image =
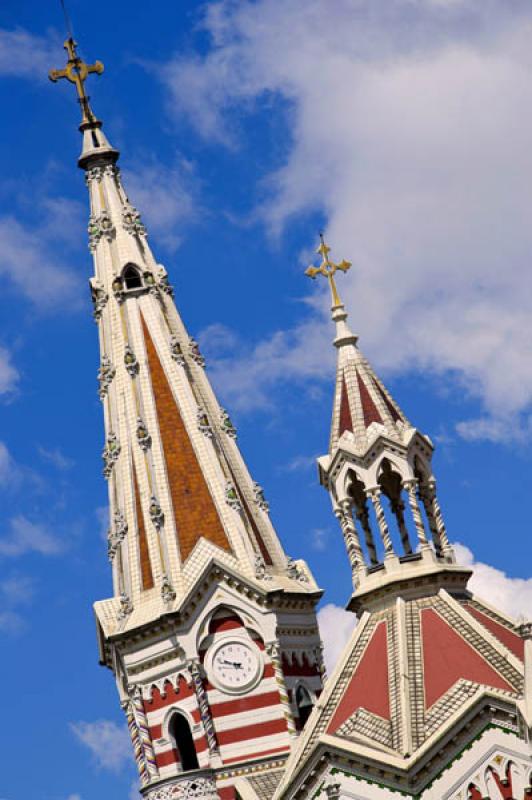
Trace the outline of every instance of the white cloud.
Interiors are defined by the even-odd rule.
[[[238,1],[209,4],[203,24],[212,41],[204,57],[175,57],[162,71],[176,120],[187,116],[202,135],[214,141],[237,145],[239,116],[254,109],[276,97],[287,100],[290,141],[286,162],[268,178],[269,198],[260,211],[270,230],[279,230],[292,215],[318,210],[325,215],[334,257],[351,259],[355,266],[342,282],[342,292],[368,352],[379,368],[386,372],[420,370],[446,375],[466,393],[481,399],[488,422],[459,428],[467,436],[504,436],[499,420],[526,415],[519,429],[532,430],[526,420],[532,405],[532,317],[530,313],[532,237],[532,162],[529,156],[532,133],[532,11],[530,4],[463,0],[448,2],[342,0],[332,5],[326,0]],[[331,336],[325,287],[315,290],[319,321],[277,333],[224,367],[227,395],[246,397],[246,407],[267,405],[272,388],[281,381],[331,376],[329,358],[322,358]]]
[[[157,238],[158,243],[172,253],[179,247],[181,240],[181,231],[196,218],[197,211],[196,202],[196,181],[192,164],[181,157],[171,169],[154,159],[138,159],[140,165],[132,172],[124,171],[124,183],[132,199],[145,220],[148,232]]]
[[[61,265],[61,258],[54,254],[50,245],[54,239],[47,241],[46,227],[25,225],[12,216],[0,217],[0,277],[13,283],[19,292],[41,309],[50,309],[59,305],[63,308],[66,299],[73,303],[79,290],[79,285],[71,271],[65,266]],[[52,238],[52,231],[47,232]]]
[[[0,441],[0,486],[6,485],[10,480],[14,465],[12,457],[6,445]]]
[[[356,616],[352,613],[337,605],[330,603],[321,608],[318,612],[318,623],[321,637],[324,647],[324,658],[328,675],[330,676],[337,662],[355,627],[357,620]]]
[[[307,471],[312,467],[316,468],[316,456],[298,455],[289,460],[286,464],[279,466],[278,471],[281,472],[292,472]]]
[[[317,528],[310,531],[310,541],[311,547],[315,550],[322,551],[326,550],[329,538],[330,532],[328,529],[321,528]]]
[[[107,543],[108,531],[110,522],[109,517],[110,511],[108,505],[100,506],[95,509],[95,515],[97,520],[100,536]]]
[[[0,581],[0,602],[2,610],[0,613],[0,632],[11,635],[20,633],[26,626],[26,620],[19,612],[19,608],[31,602],[34,592],[34,581],[28,576],[14,574],[5,578]]]
[[[58,447],[49,449],[39,446],[38,449],[39,454],[43,460],[51,464],[60,471],[67,471],[73,467],[75,462],[61,451]]]
[[[118,772],[132,759],[132,750],[130,737],[126,726],[121,726],[110,720],[99,720],[94,722],[79,721],[70,725],[71,729],[75,735],[91,752],[98,766],[108,770]]]
[[[11,356],[8,350],[0,346],[0,395],[7,394],[16,388],[20,376],[17,370],[13,365],[11,361]]]
[[[62,50],[59,37],[50,35],[46,37],[38,36],[30,33],[22,28],[18,27],[13,30],[0,29],[0,76],[6,76],[41,81],[47,80],[48,70],[56,64],[60,67]]]
[[[501,570],[481,562],[476,561],[472,552],[469,548],[457,542],[455,548],[458,562],[473,569],[473,575],[468,585],[469,590],[496,608],[516,619],[523,617],[532,617],[532,578],[525,579],[509,577]]]
[[[4,610],[0,612],[0,630],[2,633],[13,634],[19,633],[25,626],[25,622],[22,616],[15,611],[9,610]]]
[[[70,794],[67,799],[68,800],[82,800],[81,796],[79,794],[75,793],[74,794]]]
[[[7,523],[8,531],[0,540],[0,556],[11,557],[17,557],[30,552],[34,552],[44,555],[54,555],[62,551],[64,545],[58,538],[48,531],[44,525],[31,522],[26,516],[18,515],[11,518]]]

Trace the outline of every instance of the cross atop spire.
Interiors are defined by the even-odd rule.
[[[89,97],[85,91],[85,81],[90,73],[102,74],[104,70],[104,66],[102,62],[98,61],[91,65],[85,63],[78,55],[76,50],[77,44],[71,36],[64,43],[64,47],[68,54],[68,59],[66,67],[61,70],[52,69],[49,73],[49,77],[51,81],[56,82],[60,79],[65,78],[76,86],[78,95],[78,99],[82,109],[82,125],[89,123],[93,123],[97,121],[89,105]]]
[[[311,265],[305,270],[305,274],[310,278],[315,279],[319,273],[328,279],[331,291],[332,303],[333,310],[343,305],[338,294],[334,277],[337,270],[345,272],[352,266],[351,262],[344,260],[337,264],[331,261],[328,255],[331,249],[325,242],[322,232],[320,235],[320,244],[316,252],[322,256],[322,263],[317,267]]]

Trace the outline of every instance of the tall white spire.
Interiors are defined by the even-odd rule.
[[[95,273],[90,282],[100,345],[99,391],[104,413],[103,473],[108,483],[110,515],[108,550],[113,576],[113,597],[95,603],[102,662],[113,670],[128,723],[146,799],[197,795],[216,800],[219,782],[224,799],[236,776],[252,770],[268,774],[268,780],[275,783],[295,737],[322,686],[322,657],[315,608],[321,594],[306,564],[287,557],[273,527],[262,489],[251,477],[236,442],[237,433],[226,410],[220,406],[207,377],[204,358],[177,311],[165,268],[155,260],[140,213],[129,202],[116,162],[119,154],[103,136],[102,127],[90,108],[84,82],[90,72],[101,73],[103,65],[88,66],[77,57],[73,41],[67,41],[68,68],[52,75],[53,80],[63,76],[75,84],[82,109],[83,150],[78,163],[85,171],[90,203],[89,242]],[[252,709],[260,709],[260,725],[250,719]],[[200,767],[203,773],[189,778]]]

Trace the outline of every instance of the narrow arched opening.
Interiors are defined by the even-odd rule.
[[[384,458],[381,463],[380,472],[378,481],[382,494],[388,499],[391,518],[400,537],[404,554],[406,556],[412,555],[412,547],[408,530],[405,519],[405,504],[403,493],[402,479],[398,472],[394,469],[388,459]]]
[[[190,727],[188,722],[184,715],[176,712],[171,718],[168,729],[174,748],[178,763],[182,772],[198,769],[199,767],[195,746]]]
[[[375,539],[373,533],[367,499],[364,485],[357,475],[351,469],[348,474],[348,493],[353,505],[354,516],[356,520],[356,524],[362,529],[363,535],[365,552],[370,569],[377,566],[379,562],[377,552]]]
[[[299,725],[302,730],[311,713],[313,708],[313,703],[309,690],[303,685],[301,684],[296,687],[295,698],[299,721]]]
[[[142,279],[139,271],[133,264],[128,264],[124,270],[123,274],[123,278],[126,290],[142,288]]]

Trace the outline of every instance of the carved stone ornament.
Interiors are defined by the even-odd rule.
[[[106,164],[103,168],[103,175],[109,177],[114,178],[118,178],[120,174],[120,169],[117,165],[113,164]]]
[[[102,457],[104,464],[103,473],[105,478],[108,479],[112,472],[113,468],[119,457],[121,448],[115,433],[111,431],[107,438],[106,444],[102,452]]]
[[[231,481],[227,481],[225,489],[225,495],[227,504],[233,509],[237,511],[242,510],[242,506],[235,487]]]
[[[134,609],[133,605],[128,595],[123,591],[120,597],[120,606],[117,615],[118,622],[124,619],[132,613]]]
[[[213,431],[212,427],[209,422],[208,416],[203,408],[199,408],[197,412],[197,418],[198,428],[201,433],[210,438],[213,436]]]
[[[99,215],[91,215],[89,218],[88,228],[89,240],[89,249],[92,253],[95,251],[98,244],[102,238],[110,242],[113,238],[115,233],[115,229],[108,211],[104,211]]]
[[[169,282],[167,273],[165,268],[160,264],[157,271],[157,275],[159,282],[159,286],[163,292],[170,296],[173,296],[174,292],[173,288]]]
[[[180,343],[177,336],[173,335],[170,340],[170,347],[172,359],[180,366],[185,366],[185,357]]]
[[[134,378],[138,374],[139,370],[139,364],[135,354],[128,343],[125,348],[124,358],[124,362],[126,369],[131,377]]]
[[[150,295],[157,298],[159,295],[157,282],[155,277],[151,271],[147,270],[143,272],[143,278],[144,286],[148,288]]]
[[[161,597],[166,604],[175,600],[176,594],[166,574],[164,574],[162,578],[161,591]]]
[[[155,528],[159,531],[162,526],[164,522],[164,514],[158,501],[155,496],[152,495],[149,508],[150,517]]]
[[[146,236],[147,234],[146,228],[142,222],[140,214],[136,208],[127,202],[123,207],[122,212],[122,226],[125,231],[131,235]]]
[[[113,177],[118,177],[120,173],[120,170],[118,166],[111,164],[107,164],[105,167],[97,166],[88,169],[85,174],[85,181],[88,186],[95,180],[100,183],[104,176]]]
[[[91,295],[93,303],[93,316],[96,321],[101,320],[102,313],[108,300],[108,295],[103,286],[99,281],[93,281],[91,284]]]
[[[192,337],[190,337],[189,342],[189,353],[193,361],[203,367],[205,366],[205,360],[200,351],[198,342]]]
[[[221,425],[222,430],[230,437],[235,439],[237,436],[237,431],[228,413],[225,409],[221,409],[220,413]]]
[[[95,179],[97,182],[101,182],[103,175],[103,171],[102,167],[92,167],[86,171],[85,176],[85,181],[88,187]]]
[[[148,431],[144,423],[139,416],[137,419],[137,425],[136,434],[139,445],[145,453],[151,446],[152,441]]]
[[[121,304],[123,301],[125,296],[123,282],[122,277],[116,275],[112,282],[112,288],[113,294],[118,303]]]
[[[100,366],[97,374],[97,378],[99,386],[98,391],[99,398],[103,400],[107,393],[110,385],[115,376],[116,371],[107,355],[103,355]]]
[[[308,582],[308,578],[299,565],[295,562],[293,558],[287,557],[286,572],[289,578],[302,582],[306,583]]]
[[[263,511],[268,512],[269,510],[269,503],[266,501],[263,488],[255,481],[253,484],[254,500],[258,507]]]
[[[144,795],[145,800],[219,800],[219,797],[214,779],[209,776],[188,777],[184,774],[170,784],[145,792]]]
[[[110,561],[113,561],[115,555],[128,530],[128,526],[124,516],[120,510],[116,510],[114,514],[113,527],[109,529],[108,536],[108,556]]]
[[[271,576],[267,574],[265,561],[261,554],[256,554],[255,559],[255,577],[259,580],[272,580]]]

